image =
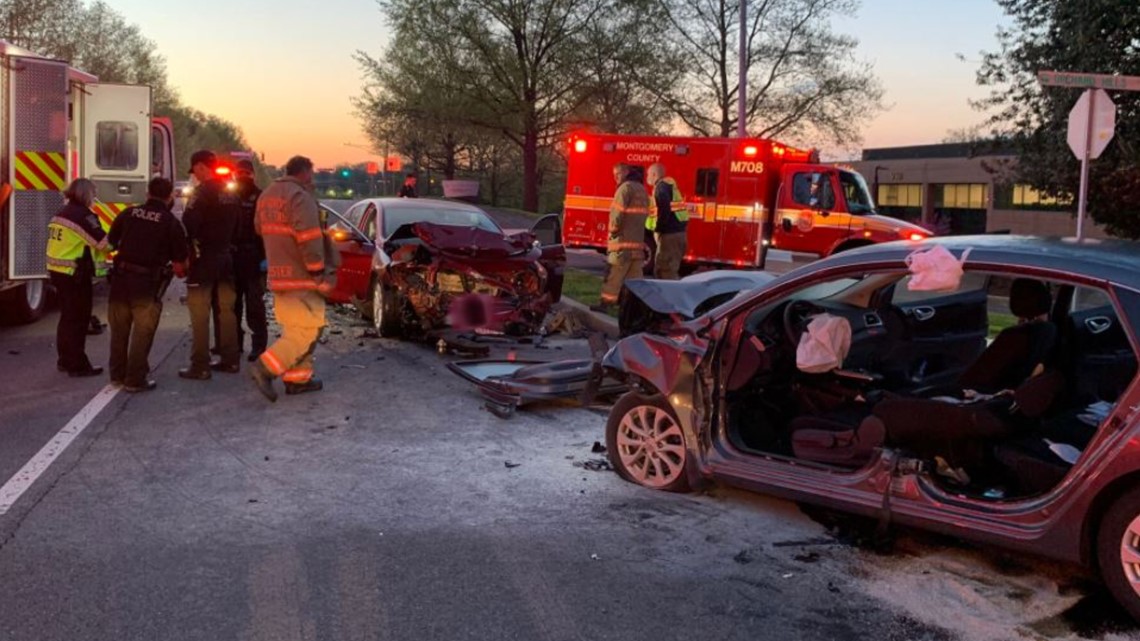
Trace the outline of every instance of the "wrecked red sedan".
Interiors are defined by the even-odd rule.
[[[382,337],[414,336],[445,328],[523,335],[537,332],[552,304],[560,300],[566,255],[561,243],[558,216],[541,218],[530,231],[507,233],[483,210],[470,204],[428,199],[378,198],[357,202],[342,215],[326,209],[327,228],[342,257],[332,302],[356,304]]]

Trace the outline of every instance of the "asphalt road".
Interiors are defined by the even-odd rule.
[[[602,458],[590,448],[604,437],[605,408],[550,404],[528,407],[506,422],[487,413],[475,391],[444,368],[456,355],[440,355],[430,346],[366,337],[363,322],[346,308],[331,312],[328,341],[317,350],[317,368],[327,390],[268,404],[243,376],[218,374],[209,382],[181,381],[175,373],[188,359],[187,313],[172,287],[151,361],[160,388],[142,396],[118,393],[5,514],[0,512],[0,641],[160,640],[585,639],[873,639],[882,640],[1131,638],[1133,626],[1119,622],[1104,596],[1066,569],[904,531],[888,554],[853,545],[849,527],[825,527],[789,503],[718,487],[693,495],[660,494],[624,482],[611,472],[586,469]],[[3,485],[97,395],[106,381],[68,378],[54,370],[54,313],[35,325],[0,330],[0,475]],[[544,349],[517,346],[517,357],[547,360],[585,355],[584,342],[554,337]],[[106,335],[89,340],[89,352],[96,363],[106,362]]]

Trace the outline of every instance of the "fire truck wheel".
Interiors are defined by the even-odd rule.
[[[48,289],[45,281],[35,280],[5,291],[0,296],[0,320],[6,323],[17,324],[25,324],[33,322],[42,317],[47,307]]]

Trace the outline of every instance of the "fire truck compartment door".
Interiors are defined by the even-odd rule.
[[[8,173],[5,177],[13,189],[8,203],[7,230],[7,276],[12,279],[34,279],[47,277],[45,248],[47,244],[48,224],[63,202],[61,193],[66,187],[68,175],[67,156],[69,127],[68,118],[68,67],[64,62],[13,56],[7,62],[8,93],[10,114],[7,133]]]
[[[145,86],[109,84],[87,85],[84,101],[82,130],[83,142],[83,175],[94,181],[97,186],[99,199],[105,203],[136,203],[145,201],[147,183],[153,172],[151,141],[151,89]]]
[[[173,182],[175,178],[174,139],[172,124],[168,118],[157,118],[152,121],[151,136],[151,164],[154,176],[160,176]]]

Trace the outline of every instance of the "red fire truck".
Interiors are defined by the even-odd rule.
[[[768,248],[825,256],[857,246],[896,240],[920,240],[930,235],[928,229],[878,214],[864,178],[854,171],[819,163],[818,152],[793,148],[771,140],[751,138],[685,138],[576,133],[569,138],[567,189],[564,206],[563,240],[567,247],[605,249],[608,237],[608,213],[615,186],[611,168],[618,163],[630,164],[643,177],[650,164],[661,162],[682,191],[689,215],[686,263],[763,268]]]

